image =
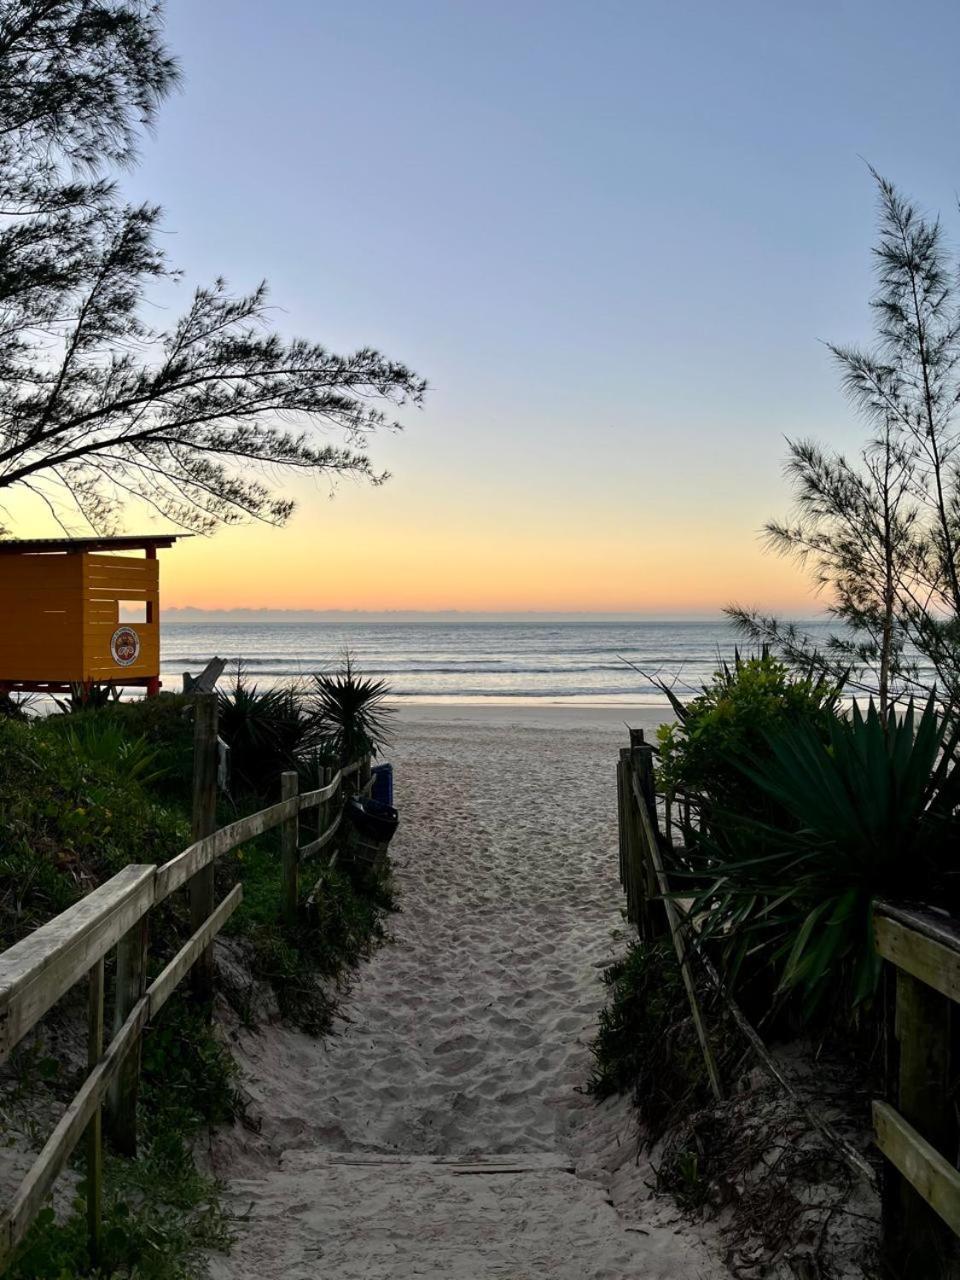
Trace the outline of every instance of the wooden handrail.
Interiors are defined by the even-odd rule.
[[[190,938],[137,1002],[67,1108],[22,1182],[9,1209],[0,1216],[0,1262],[6,1260],[21,1240],[101,1103],[148,1022],[156,1016],[198,956],[242,902],[242,886],[237,885],[223,901],[202,928]]]
[[[189,881],[196,872],[230,851],[281,823],[299,811],[298,797],[292,797],[236,821],[193,843],[158,870],[157,901],[161,901],[171,893]]]
[[[960,1236],[960,1172],[890,1105],[882,1100],[873,1100],[873,1116],[877,1146],[955,1234]]]
[[[933,909],[876,902],[873,919],[876,952],[897,970],[895,1034],[900,1046],[896,1106],[877,1099],[872,1106],[877,1146],[902,1177],[901,1188],[885,1208],[891,1260],[907,1280],[930,1274],[931,1259],[940,1256],[949,1234],[960,1235],[960,1173],[934,1142],[952,1149],[947,1137],[953,1124],[950,1002],[960,1002],[960,922]]]
[[[344,768],[324,787],[286,799],[219,829],[211,835],[193,843],[158,870],[156,901],[161,901],[192,878],[202,868],[251,839],[282,823],[303,810],[316,807],[334,797],[342,782],[360,769],[360,761]],[[319,839],[332,836],[339,824],[339,818]],[[300,852],[315,852],[320,846],[315,842]]]
[[[318,806],[320,804],[332,799],[341,786],[345,777],[351,775],[343,770],[339,770],[330,781],[321,788],[308,792],[302,793],[299,798],[301,811]],[[356,771],[357,765],[350,767],[352,772]]]
[[[647,797],[643,793],[637,776],[634,772],[631,776],[632,793],[640,820],[646,856],[653,871],[660,894],[688,1000],[695,1029],[701,1049],[712,1093],[718,1102],[722,1101],[723,1094],[719,1073],[704,1022],[685,941],[681,933],[680,920],[672,897],[659,846],[659,834],[649,810]]]
[[[149,909],[155,899],[155,865],[131,865],[0,955],[0,1061],[4,1060],[20,1040],[69,988],[82,978]]]
[[[947,920],[938,920],[932,913],[908,910],[879,904],[874,915],[875,944],[879,954],[898,968],[954,1001],[960,1001],[960,932]]]
[[[9,1209],[0,1216],[0,1265],[9,1260],[9,1254],[21,1240],[98,1107],[102,1103],[111,1082],[117,1074],[126,1056],[133,1047],[148,1019],[150,1002],[143,996],[135,1006],[98,1063],[87,1077],[50,1136],[22,1182]]]
[[[198,839],[162,866],[134,864],[129,866],[0,955],[0,1063],[58,999],[87,974],[93,973],[98,980],[91,983],[90,1031],[93,1036],[90,1071],[20,1185],[9,1208],[0,1215],[0,1269],[7,1264],[84,1132],[88,1131],[89,1155],[93,1176],[87,1178],[88,1216],[93,1252],[99,1239],[100,1199],[100,1109],[138,1044],[142,1033],[179,984],[209,950],[213,940],[243,900],[239,883],[206,917],[144,993],[120,1010],[121,1022],[106,1049],[101,1054],[103,1015],[103,959],[114,946],[127,946],[151,909],[188,883],[225,853],[281,824],[295,825],[299,812],[329,803],[341,789],[344,781],[361,770],[361,761],[342,768],[325,786],[301,795],[296,794]],[[296,859],[314,854],[331,842],[343,820],[342,810],[316,839],[295,852]]]
[[[194,933],[161,972],[147,990],[146,995],[150,1002],[149,1017],[153,1018],[194,962],[197,957],[221,930],[223,926],[242,902],[242,885],[237,884],[221,902],[202,927]]]
[[[321,835],[307,844],[300,847],[299,851],[301,858],[307,858],[321,851],[333,838],[337,833],[342,823],[343,813],[341,812]]]

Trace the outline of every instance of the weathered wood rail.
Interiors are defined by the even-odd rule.
[[[878,902],[873,918],[877,952],[894,968],[896,978],[895,1009],[891,1038],[898,1058],[888,1091],[891,1100],[874,1100],[873,1113],[877,1144],[889,1163],[884,1195],[884,1252],[904,1280],[960,1276],[960,1173],[957,1168],[958,1132],[956,1109],[957,1050],[955,1003],[960,1002],[960,921],[928,908],[914,909]]]
[[[208,694],[198,697],[195,705],[194,842],[164,865],[131,865],[0,955],[0,1063],[60,998],[80,981],[88,982],[88,1074],[5,1209],[0,1214],[0,1272],[4,1271],[81,1138],[86,1134],[86,1202],[91,1256],[95,1261],[99,1252],[102,1208],[102,1113],[116,1147],[127,1154],[135,1154],[140,1047],[143,1032],[189,972],[202,979],[194,986],[202,997],[212,996],[212,943],[243,899],[239,883],[217,904],[214,900],[213,864],[224,855],[276,826],[282,829],[283,913],[289,918],[298,910],[300,864],[331,844],[340,828],[345,788],[369,782],[369,761],[358,761],[327,777],[322,788],[298,794],[296,772],[283,775],[282,801],[214,831],[216,803],[216,697]],[[146,981],[149,922],[151,910],[182,888],[190,894],[192,934],[148,986]],[[114,1027],[104,1049],[105,957],[117,948]],[[301,847],[297,835],[301,813],[317,813],[318,835]]]
[[[895,1014],[886,1033],[891,1046],[888,1097],[872,1103],[876,1144],[886,1159],[883,1193],[883,1261],[900,1280],[960,1280],[960,1170],[960,1130],[957,1113],[957,1083],[960,1076],[960,1023],[952,1009],[960,1000],[960,922],[941,912],[877,903],[872,920],[877,953],[894,968],[896,979]],[[656,795],[652,746],[644,741],[643,731],[631,730],[629,747],[621,750],[617,768],[620,878],[626,896],[627,916],[645,942],[670,934],[674,944],[711,1086],[719,1099],[720,1085],[692,977],[691,956],[697,956],[717,990],[723,987],[708,957],[704,956],[668,882],[661,853],[673,845],[675,798]],[[791,1085],[778,1074],[767,1049],[727,994],[725,1001],[766,1068],[792,1093]],[[873,1182],[874,1176],[862,1156],[830,1130],[818,1123],[842,1151],[847,1163]],[[700,813],[681,797],[679,823],[685,833],[700,829]]]

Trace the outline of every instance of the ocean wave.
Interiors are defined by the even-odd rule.
[[[568,665],[554,664],[538,666],[476,661],[454,665],[434,665],[413,660],[383,664],[363,663],[363,675],[381,677],[409,675],[453,675],[462,676],[491,674],[501,676],[530,675],[576,675],[606,672],[624,673],[630,667],[624,663],[588,663]],[[242,661],[243,668],[261,673],[276,675],[321,672],[329,665],[307,659],[288,659],[280,654]],[[163,659],[162,666],[168,669],[184,665],[203,666],[209,659],[171,657]],[[227,673],[236,669],[236,660],[228,660]]]

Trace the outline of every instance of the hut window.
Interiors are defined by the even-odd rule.
[[[118,617],[120,621],[145,624],[147,620],[147,603],[142,600],[118,600]]]

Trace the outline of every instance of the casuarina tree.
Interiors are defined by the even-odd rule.
[[[848,395],[869,426],[870,436],[853,461],[806,441],[790,442],[788,471],[795,485],[796,518],[766,526],[771,545],[812,565],[818,585],[827,591],[829,611],[847,626],[818,648],[800,629],[742,608],[729,611],[742,630],[802,662],[815,661],[836,671],[845,665],[867,673],[866,686],[877,692],[884,709],[893,696],[923,682],[917,663],[907,657],[910,646],[926,660],[943,695],[954,701],[960,694],[960,457],[960,293],[958,276],[939,220],[926,217],[887,180],[874,173],[879,192],[880,232],[874,251],[878,285],[872,304],[877,320],[875,345],[869,350],[832,345]]]
[[[138,134],[153,124],[159,104],[178,82],[178,66],[164,46],[161,5],[133,0],[0,0],[0,489],[27,489],[44,502],[62,525],[73,514],[102,532],[116,521],[126,501],[140,501],[179,525],[202,531],[249,517],[282,524],[294,503],[270,483],[280,473],[353,474],[377,483],[384,479],[365,452],[370,432],[391,425],[397,405],[421,403],[426,384],[408,368],[368,348],[341,356],[308,339],[285,339],[269,329],[265,285],[235,297],[221,279],[195,291],[182,315],[168,328],[156,329],[145,319],[147,290],[174,275],[157,243],[159,207],[124,203],[110,174],[135,160]]]

